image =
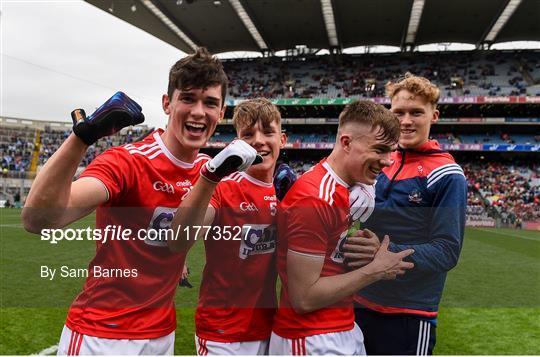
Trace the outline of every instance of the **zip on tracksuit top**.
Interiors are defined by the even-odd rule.
[[[390,236],[390,250],[396,252],[411,248],[416,251],[406,260],[412,261],[416,266],[395,280],[377,282],[359,291],[355,297],[356,303],[381,313],[410,314],[432,318],[436,317],[446,277],[447,272],[457,264],[463,240],[467,199],[467,183],[462,169],[450,154],[441,150],[437,141],[432,140],[414,149],[399,149],[391,155],[392,164],[381,172],[377,178],[375,211],[364,226],[376,233],[380,239],[386,234]]]

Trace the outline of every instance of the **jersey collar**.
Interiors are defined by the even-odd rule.
[[[194,167],[194,163],[190,163],[180,160],[173,155],[165,145],[160,135],[163,133],[163,130],[159,129],[155,131],[153,135],[154,139],[158,144],[161,150],[170,161],[177,166],[178,166],[185,169],[190,169]]]
[[[273,182],[270,183],[259,180],[251,176],[245,172],[239,172],[241,176],[242,176],[248,180],[249,181],[256,185],[264,187],[273,187]]]
[[[338,183],[346,188],[348,188],[350,187],[345,181],[340,178],[330,166],[327,161],[325,161],[321,164],[336,181]]]

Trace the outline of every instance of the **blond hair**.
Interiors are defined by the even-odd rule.
[[[256,98],[254,99],[246,100],[235,107],[233,115],[233,125],[236,130],[242,129],[248,127],[253,127],[259,120],[264,128],[268,127],[274,120],[281,128],[281,116],[277,106],[267,99],[263,98]]]
[[[393,98],[400,90],[406,90],[410,92],[415,96],[419,96],[435,107],[436,106],[440,96],[440,92],[439,88],[425,77],[417,76],[409,72],[407,72],[403,77],[394,82],[390,81],[385,86],[386,94],[389,98]]]
[[[366,100],[358,100],[346,106],[339,116],[339,120],[338,133],[342,127],[350,123],[366,125],[373,129],[375,128],[379,128],[379,132],[376,139],[380,139],[389,144],[394,144],[398,142],[400,133],[400,126],[399,121],[393,113],[382,105]]]

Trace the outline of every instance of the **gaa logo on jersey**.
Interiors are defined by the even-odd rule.
[[[159,181],[157,181],[153,183],[153,189],[157,191],[166,192],[164,193],[174,194],[175,192],[174,186],[172,184],[165,182]]]
[[[273,253],[276,245],[275,238],[275,226],[266,224],[265,225],[257,224],[247,224],[242,227],[242,239],[239,251],[239,258],[244,259],[251,255]]]
[[[348,230],[346,230],[341,234],[337,244],[336,247],[332,253],[331,257],[332,261],[336,262],[337,263],[343,263],[344,261],[344,252],[343,247],[346,242],[346,241]]]
[[[252,202],[242,202],[239,207],[240,207],[241,210],[245,212],[258,212],[258,209],[256,205]]]

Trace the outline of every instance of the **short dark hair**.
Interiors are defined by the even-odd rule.
[[[373,129],[379,127],[378,139],[381,139],[388,143],[393,144],[398,142],[400,134],[400,124],[398,118],[390,110],[379,104],[366,100],[357,100],[346,106],[339,116],[339,125],[338,129],[350,123],[362,124],[370,126]]]
[[[224,71],[221,61],[216,57],[211,55],[206,48],[200,47],[192,54],[176,62],[171,68],[169,74],[169,81],[167,94],[171,99],[175,89],[179,89],[206,88],[210,86],[221,85],[222,105],[224,105],[228,83],[228,79]]]

